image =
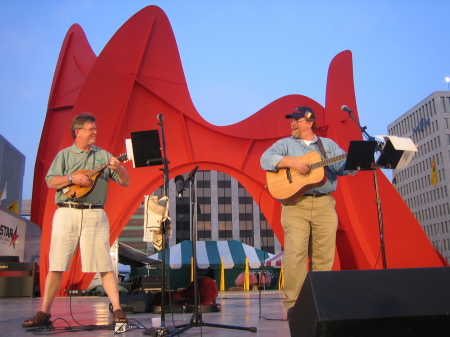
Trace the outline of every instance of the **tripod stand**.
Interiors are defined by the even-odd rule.
[[[257,328],[255,327],[245,327],[224,325],[208,323],[204,322],[202,318],[202,314],[199,310],[199,298],[197,276],[196,241],[197,243],[197,230],[195,212],[196,199],[195,196],[195,175],[199,166],[197,165],[191,172],[186,180],[181,187],[181,188],[178,192],[180,195],[184,189],[186,183],[190,181],[190,191],[191,213],[191,225],[192,239],[193,273],[194,295],[194,311],[190,321],[190,323],[176,326],[177,330],[169,332],[168,336],[176,336],[191,328],[204,326],[220,328],[242,330],[256,332]]]

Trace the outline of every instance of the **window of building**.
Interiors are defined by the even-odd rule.
[[[239,234],[241,242],[251,246],[255,245],[254,244],[254,236],[253,213],[253,199],[245,189],[239,182],[238,185],[238,196],[239,218]]]
[[[441,96],[440,98],[441,100],[442,110],[443,112],[447,112],[446,107],[445,101],[445,97]]]
[[[271,253],[275,253],[274,248],[275,242],[275,238],[274,233],[267,221],[262,212],[260,212],[260,229],[261,245],[261,249],[264,251]]]

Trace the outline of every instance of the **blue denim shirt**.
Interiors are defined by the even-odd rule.
[[[260,160],[261,166],[264,170],[269,171],[277,172],[278,170],[276,166],[284,156],[299,157],[313,151],[318,152],[321,156],[324,159],[317,144],[318,138],[315,134],[312,143],[308,146],[303,140],[292,137],[283,138],[275,143],[263,153]],[[348,174],[355,174],[355,171],[344,171],[345,160],[331,164],[325,167],[326,173],[328,178],[326,182],[323,186],[318,187],[306,192],[307,193],[315,192],[322,193],[330,193],[336,191],[337,181],[337,176],[340,176]],[[326,160],[345,153],[332,139],[321,137],[322,143],[326,153]]]

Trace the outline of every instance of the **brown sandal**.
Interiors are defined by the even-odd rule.
[[[41,311],[38,311],[33,317],[29,319],[24,321],[22,325],[24,327],[32,327],[47,326],[53,324],[50,320],[51,316],[51,314],[47,314]]]
[[[128,322],[128,320],[125,313],[122,309],[118,309],[113,312],[113,323],[124,323]]]

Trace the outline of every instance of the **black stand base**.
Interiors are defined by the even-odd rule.
[[[152,328],[144,330],[143,333],[145,335],[149,335],[153,337],[159,337],[168,336],[168,331],[169,331],[167,327],[152,327]]]
[[[169,336],[174,336],[178,335],[187,330],[194,327],[199,327],[203,326],[210,327],[230,329],[248,331],[252,332],[256,332],[258,328],[254,327],[247,327],[235,326],[216,324],[211,323],[207,323],[202,320],[202,313],[195,313],[192,317],[190,321],[190,324],[180,325],[176,326],[176,328],[180,328],[180,329],[173,332],[168,335]]]
[[[189,324],[178,325],[173,328],[161,327],[153,327],[149,329],[144,330],[143,333],[145,335],[149,335],[153,337],[170,337],[178,335],[194,327],[211,327],[238,330],[248,331],[256,333],[257,329],[256,327],[246,327],[225,325],[209,323],[204,322],[202,319],[202,313],[195,313],[192,317]]]
[[[166,313],[194,313],[195,309],[194,305],[166,305],[165,310]],[[198,305],[198,307],[197,311],[204,313],[219,312],[221,311],[221,305],[218,303],[212,303],[214,304],[202,305]],[[153,313],[157,314],[161,313],[163,307],[159,306],[153,306],[152,311]]]

